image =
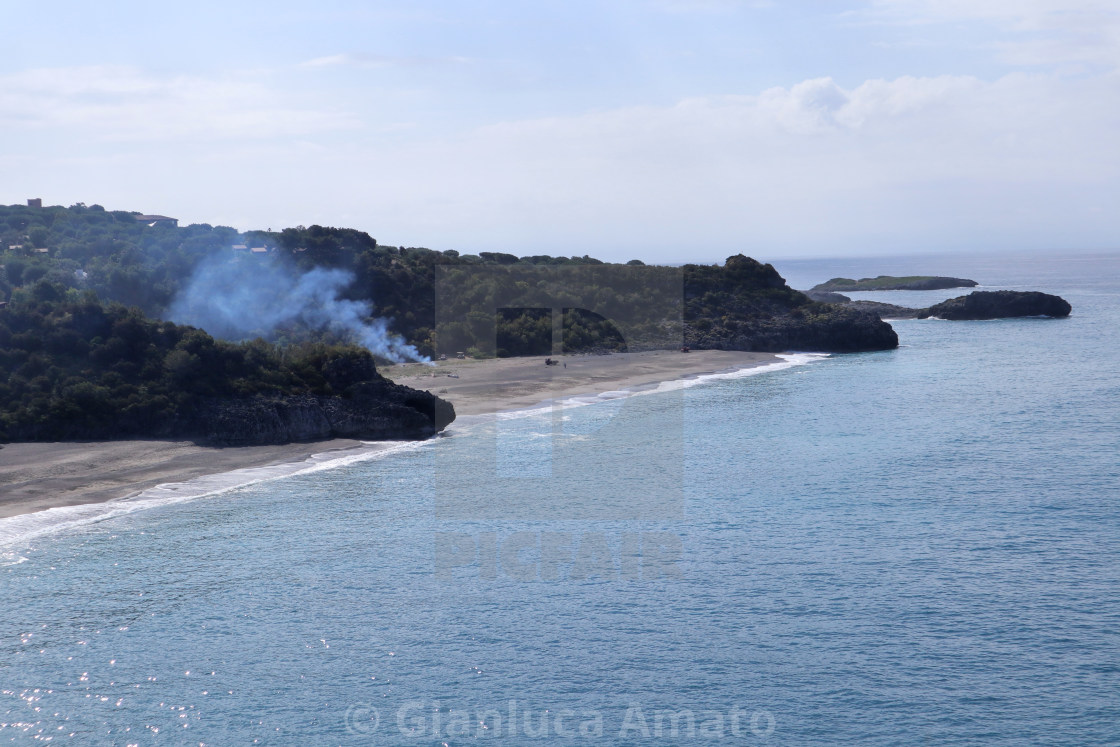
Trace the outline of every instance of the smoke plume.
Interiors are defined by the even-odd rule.
[[[431,362],[400,336],[388,330],[389,320],[375,317],[369,302],[343,299],[339,295],[354,279],[353,274],[344,270],[316,268],[304,273],[272,255],[268,257],[210,257],[197,266],[190,279],[168,308],[166,315],[170,321],[199,327],[219,338],[234,340],[268,337],[279,328],[301,326],[316,330],[329,330],[369,349],[373,354],[395,362],[415,361]]]

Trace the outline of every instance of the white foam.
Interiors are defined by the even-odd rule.
[[[659,382],[655,385],[629,390],[615,390],[594,394],[584,394],[563,398],[543,400],[536,405],[523,409],[504,411],[487,415],[468,416],[461,419],[460,428],[455,430],[455,434],[468,432],[471,426],[496,420],[517,419],[551,414],[557,409],[572,408],[600,404],[626,398],[682,390],[716,381],[739,379],[777,371],[830,358],[829,353],[788,353],[775,356],[783,360],[764,365],[730,370]]]
[[[0,552],[0,567],[6,566],[17,565],[27,561],[27,557],[22,556],[17,553],[8,551],[10,552]]]
[[[183,482],[161,484],[133,495],[105,502],[52,508],[37,512],[0,519],[0,547],[26,546],[31,541],[42,536],[85,526],[138,511],[181,503],[217,495],[243,487],[286,477],[308,474],[370,460],[422,447],[430,441],[414,442],[362,442],[362,447],[315,454],[303,461],[260,467],[246,468],[199,477]],[[13,563],[3,563],[7,553],[0,555],[0,565]]]

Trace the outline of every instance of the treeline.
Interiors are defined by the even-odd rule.
[[[427,355],[462,351],[474,355],[536,355],[557,352],[552,339],[560,332],[560,351],[618,350],[681,344],[749,350],[809,349],[843,351],[883,349],[898,344],[889,325],[811,299],[789,288],[773,267],[738,254],[722,266],[686,265],[680,268],[651,268],[634,259],[627,265],[607,264],[588,256],[557,257],[486,252],[475,254],[381,245],[367,233],[351,229],[316,226],[240,233],[230,228],[198,224],[181,227],[137,221],[135,214],[76,204],[68,208],[0,207],[0,298],[25,299],[40,280],[64,291],[94,292],[100,300],[134,306],[149,317],[161,318],[200,262],[216,256],[220,262],[247,264],[280,261],[299,269],[336,268],[350,272],[354,280],[342,291],[345,299],[369,302],[375,316],[391,319],[391,329]],[[292,344],[324,339],[325,330],[287,328],[270,333],[268,340]],[[542,299],[575,298],[558,311],[542,307]],[[553,274],[539,272],[551,268],[564,270]]]
[[[604,265],[592,257],[517,256],[492,251],[475,254],[381,245],[364,231],[319,226],[287,228],[279,232],[255,231],[241,233],[228,227],[194,224],[183,227],[138,221],[135,213],[79,204],[68,207],[0,206],[0,300],[16,298],[41,279],[66,289],[94,291],[101,300],[136,307],[149,316],[161,318],[201,261],[216,255],[236,264],[282,260],[304,270],[320,267],[348,270],[355,280],[346,291],[347,299],[371,301],[376,316],[393,319],[392,329],[429,356],[435,352],[435,275],[437,266],[483,267]],[[512,355],[535,353],[544,344],[534,316],[503,315],[504,353]],[[284,330],[286,341],[318,340],[320,330]],[[597,323],[589,319],[574,329],[570,342],[587,341]],[[250,252],[253,247],[270,250],[263,256]],[[601,346],[613,346],[607,333]]]
[[[75,291],[41,279],[0,310],[0,440],[85,439],[181,435],[197,404],[209,398],[242,398],[257,395],[345,395],[351,386],[378,378],[370,353],[354,347],[307,344],[280,348],[260,340],[237,344],[216,340],[202,330],[148,319],[137,308],[103,304],[93,291]]]

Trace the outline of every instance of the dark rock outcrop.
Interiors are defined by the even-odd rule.
[[[796,310],[788,314],[740,321],[730,320],[724,324],[703,332],[687,328],[686,344],[697,349],[721,349],[766,352],[777,352],[796,350],[847,353],[893,349],[898,346],[898,337],[893,328],[874,314],[837,305],[820,304],[814,309]]]
[[[812,300],[817,302],[826,303],[847,303],[851,301],[850,297],[838,293],[826,291],[807,290],[809,291],[801,291]]]
[[[874,314],[841,305],[815,302],[802,293],[792,289],[772,266],[741,255],[729,257],[724,266],[685,265],[685,344],[696,349],[721,349],[766,352],[805,350],[828,352],[858,352],[892,349],[898,346],[897,333]]]
[[[425,391],[415,390],[380,379],[351,387],[348,397],[311,395],[265,396],[246,398],[215,398],[204,401],[180,424],[184,434],[206,443],[233,446],[276,444],[337,438],[351,438],[375,440],[416,440],[433,436],[454,420],[455,414],[452,404]]]
[[[845,304],[847,307],[873,313],[881,319],[901,319],[916,318],[925,309],[906,307],[893,304],[870,301],[851,301]]]
[[[1071,313],[1071,305],[1059,296],[1035,291],[1005,291],[978,291],[942,302],[922,311],[917,318],[936,317],[949,320],[984,320],[1030,316],[1065,317]]]

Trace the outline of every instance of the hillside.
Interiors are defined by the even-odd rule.
[[[18,298],[41,279],[68,291],[93,291],[100,300],[134,306],[148,316],[193,325],[230,340],[263,339],[283,345],[312,341],[359,342],[389,362],[458,351],[505,356],[554,353],[552,311],[541,307],[542,287],[555,299],[578,285],[578,296],[621,311],[629,324],[625,336],[611,321],[582,302],[567,307],[559,327],[564,351],[639,349],[673,340],[698,347],[759,351],[806,349],[835,352],[887,349],[898,345],[894,331],[875,316],[816,302],[789,288],[774,268],[738,254],[724,266],[686,265],[682,268],[652,268],[634,260],[626,265],[609,265],[588,256],[554,257],[482,252],[476,255],[414,247],[383,246],[363,231],[317,226],[239,233],[232,228],[140,221],[136,214],[77,204],[69,207],[0,206],[0,298]],[[437,294],[437,274],[457,273],[462,280],[453,296]],[[677,286],[664,294],[665,303],[650,301],[649,285]],[[256,285],[261,292],[238,299],[239,290]],[[518,270],[537,272],[532,278],[513,278]],[[481,317],[478,308],[499,309]],[[496,307],[478,303],[500,298]]]
[[[0,440],[99,440],[132,437],[188,438],[214,444],[264,444],[338,437],[414,439],[434,435],[455,417],[451,405],[430,394],[395,385],[379,375],[370,352],[353,347],[310,344],[281,349],[262,341],[239,344],[217,341],[201,330],[147,319],[138,310],[101,303],[93,292],[70,291],[41,279],[0,310]]]

